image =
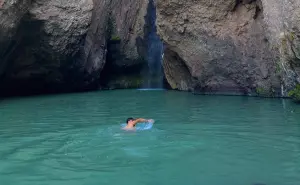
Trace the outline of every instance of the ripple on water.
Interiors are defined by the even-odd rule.
[[[274,100],[233,97],[227,97],[195,96],[187,93],[164,91],[104,91],[95,93],[47,96],[14,100],[5,100],[0,103],[0,175],[1,183],[18,185],[63,184],[79,185],[84,184],[128,184],[132,185],[149,184],[168,184],[179,185],[183,184],[232,185],[251,185],[258,183],[269,185],[297,185],[300,180],[300,127],[299,122],[300,108],[288,103],[283,108],[281,101]],[[153,128],[147,131],[127,132],[120,129],[120,124],[130,116],[152,118],[156,120]]]

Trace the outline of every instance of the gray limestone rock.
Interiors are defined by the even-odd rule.
[[[165,55],[176,55],[178,60],[170,60],[170,57],[165,57],[164,66],[175,66],[165,69],[167,79],[173,88],[185,90],[191,89],[197,92],[220,93],[269,96],[286,96],[286,93],[282,92],[282,86],[297,79],[297,68],[292,68],[283,74],[279,65],[286,55],[294,63],[298,61],[297,53],[299,42],[299,2],[290,0],[281,1],[277,0],[253,0],[249,1],[223,0],[208,1],[204,0],[173,0],[169,1],[157,0],[157,4],[158,18],[157,22],[159,34],[164,41],[167,49]],[[290,25],[288,29],[293,41],[289,43],[287,54],[280,53],[280,34],[284,24]],[[181,66],[188,70],[187,77],[178,79],[176,76],[180,71],[175,72],[168,69],[174,69],[179,65],[177,61],[181,61]],[[184,84],[182,79],[189,79]],[[289,80],[283,80],[289,76]]]

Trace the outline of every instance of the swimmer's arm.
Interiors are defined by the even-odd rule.
[[[139,118],[134,121],[134,125],[138,123],[147,122],[148,122],[148,120],[141,118]]]

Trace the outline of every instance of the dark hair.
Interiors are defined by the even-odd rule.
[[[127,118],[126,122],[128,125],[129,120],[130,121],[135,119],[133,118],[129,117],[131,118]]]

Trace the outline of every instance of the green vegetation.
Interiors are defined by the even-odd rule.
[[[275,97],[275,90],[271,87],[270,89],[262,87],[257,87],[256,90],[256,92],[258,96],[267,97]]]
[[[118,36],[114,35],[112,36],[111,36],[110,40],[113,41],[120,41],[122,39]]]
[[[256,93],[261,96],[262,95],[266,95],[268,93],[266,89],[265,91],[265,89],[261,87],[257,87],[256,89]]]
[[[107,28],[106,32],[107,30],[107,35],[110,36],[112,35],[115,30],[115,21],[114,20],[110,15],[107,21]]]
[[[294,41],[295,37],[296,37],[295,32],[289,32],[287,36],[288,36],[289,41]]]
[[[126,79],[124,80],[127,80],[127,86],[133,88],[137,88],[142,86],[143,82],[143,81],[142,77],[138,76],[131,76],[133,77],[129,77]]]
[[[291,44],[295,40],[296,36],[295,32],[283,32],[282,34],[281,32],[280,41],[280,45],[282,49],[283,52],[286,53],[287,53]]]
[[[288,92],[288,96],[290,97],[295,101],[299,103],[300,103],[300,84],[297,84],[295,88],[292,90]]]
[[[114,18],[112,18],[114,17],[110,15],[107,21],[107,28],[106,32],[108,40],[111,41],[120,41],[121,39],[118,35],[116,29],[116,22]]]
[[[137,75],[130,75],[128,76],[124,75],[119,75],[121,76],[116,76],[111,79],[109,83],[109,86],[116,88],[138,88],[142,86],[143,82],[143,80],[141,76]]]
[[[275,70],[276,74],[279,74],[281,71],[280,61],[276,62],[276,69]]]
[[[111,16],[110,16],[107,21],[107,37],[109,40],[110,41],[121,41],[120,35],[119,37],[116,31],[116,23],[113,17]]]
[[[286,37],[284,36],[285,37],[281,38],[281,47],[283,52],[286,53],[288,49],[288,41]]]

